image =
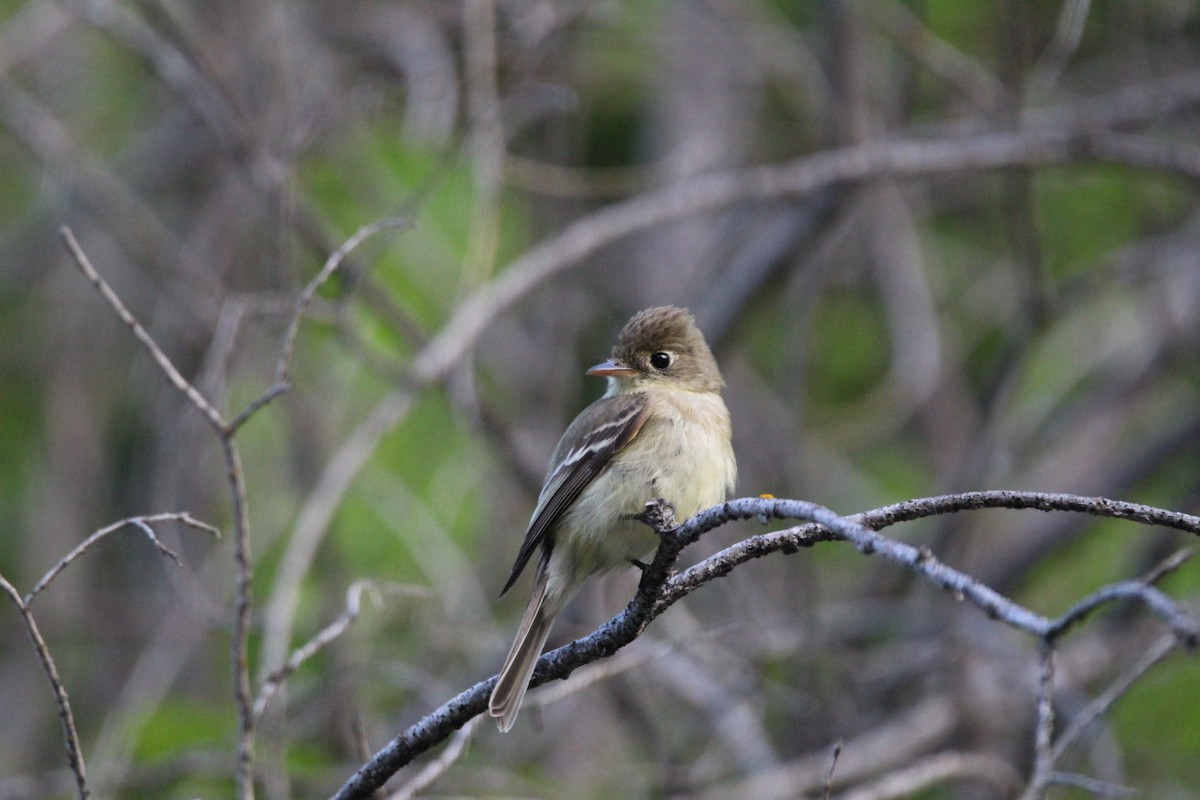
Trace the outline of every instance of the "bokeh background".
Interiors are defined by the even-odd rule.
[[[342,612],[354,581],[375,581],[352,628],[292,677],[257,739],[260,797],[326,796],[391,735],[500,666],[528,585],[497,601],[556,437],[603,385],[584,376],[634,310],[667,302],[693,308],[728,378],[742,493],[808,498],[846,514],[901,500],[969,489],[1008,488],[1104,495],[1194,513],[1200,511],[1200,8],[1190,0],[959,2],[955,0],[467,0],[463,2],[2,1],[0,24],[0,572],[23,591],[92,530],[132,514],[185,509],[229,532],[230,499],[217,439],[72,264],[57,235],[64,223],[185,376],[231,416],[271,383],[285,327],[300,289],[358,226],[395,215],[408,224],[368,239],[320,291],[298,337],[290,389],[240,430],[256,564],[252,662],[255,679]],[[509,736],[483,724],[462,756],[425,793],[433,797],[795,797],[821,791],[834,742],[845,742],[833,783],[839,791],[940,754],[979,755],[977,774],[923,790],[924,798],[1008,797],[1029,772],[1037,644],[892,566],[829,544],[748,564],[674,608],[616,660],[542,692]],[[40,595],[34,609],[70,693],[97,797],[229,797],[236,723],[228,660],[234,579],[232,543],[166,524],[157,529],[185,562],[177,569],[132,529],[109,537]],[[405,393],[413,358],[455,312],[536,244],[562,256],[562,231],[599,231],[605,209],[650,199],[685,202],[703,176],[912,139],[969,145],[988,135],[1029,130],[1097,135],[1075,154],[1010,159],[1011,166],[831,183],[807,193],[770,192],[611,236],[501,307],[446,376]],[[1049,615],[1103,584],[1137,576],[1189,541],[1185,534],[1064,514],[967,513],[890,530]],[[1059,766],[1163,799],[1200,795],[1200,663],[1176,653],[1138,682]],[[0,798],[60,797],[72,794],[53,697],[15,611],[5,604],[0,626]],[[1139,608],[1108,610],[1064,641],[1057,679],[1058,714],[1064,724],[1163,633]],[[588,632],[623,606],[634,578],[598,580],[560,622],[554,641]],[[685,557],[691,561],[762,529],[753,522],[717,530]],[[1200,568],[1188,563],[1162,586],[1196,610]],[[1052,797],[1094,796],[1061,786]]]

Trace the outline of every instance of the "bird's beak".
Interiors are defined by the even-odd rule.
[[[590,376],[610,377],[617,378],[630,375],[637,371],[634,368],[627,366],[616,360],[609,359],[588,369],[586,374]]]

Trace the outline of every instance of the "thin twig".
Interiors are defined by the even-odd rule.
[[[262,716],[270,700],[282,685],[284,681],[309,659],[343,634],[360,614],[360,601],[363,590],[378,590],[377,582],[370,580],[359,580],[351,584],[346,593],[346,607],[338,617],[292,653],[285,663],[270,673],[264,681],[254,703],[253,712],[256,718]]]
[[[70,229],[64,226],[61,230],[62,237],[76,264],[149,353],[170,381],[207,419],[218,435],[222,448],[232,503],[234,558],[237,575],[230,658],[235,700],[238,711],[237,763],[235,779],[237,797],[241,800],[252,800],[254,793],[253,763],[254,755],[255,721],[249,671],[249,637],[252,603],[253,563],[250,545],[250,525],[245,478],[239,451],[234,440],[235,430],[225,422],[219,411],[189,382],[183,377],[144,328],[127,309],[119,297],[95,270]]]
[[[63,730],[70,769],[75,779],[77,795],[81,800],[86,800],[91,796],[86,774],[86,769],[67,692],[57,670],[55,662],[41,633],[27,601],[23,600],[20,594],[4,576],[0,574],[0,587],[10,598],[16,606],[43,667],[43,671],[50,683],[58,704],[60,720]]]
[[[356,711],[352,716],[350,722],[350,731],[355,751],[359,759],[365,761],[370,758],[371,750],[363,724],[361,714]],[[379,787],[371,795],[372,800],[386,800],[386,794],[383,787]]]
[[[235,700],[238,711],[237,765],[235,777],[238,800],[252,800],[254,796],[254,745],[256,726],[253,706],[249,659],[249,640],[252,608],[253,562],[250,546],[250,524],[245,479],[239,452],[232,437],[222,435],[221,440],[233,506],[234,528],[234,557],[237,576],[230,658]]]
[[[1150,669],[1179,647],[1181,641],[1174,635],[1168,634],[1155,641],[1138,660],[1125,669],[1108,687],[1077,715],[1070,722],[1054,743],[1051,753],[1051,763],[1056,763],[1073,743],[1078,740],[1086,728],[1102,716]]]
[[[1052,641],[1080,622],[1102,605],[1121,599],[1136,599],[1165,621],[1174,633],[1190,646],[1200,643],[1200,622],[1185,609],[1160,590],[1139,581],[1125,581],[1103,587],[1074,604],[1068,611],[1051,621],[1044,634],[1047,640]]]
[[[1147,585],[1154,585],[1158,583],[1164,578],[1178,570],[1181,566],[1196,555],[1196,549],[1192,547],[1187,547],[1176,551],[1149,570],[1137,580]]]
[[[1081,788],[1099,797],[1137,797],[1140,793],[1136,789],[1116,784],[1087,776],[1069,773],[1053,772],[1048,776],[1047,785],[1063,785]]]
[[[833,791],[835,771],[843,748],[843,742],[840,740],[834,743],[830,757],[829,765],[825,775],[823,787],[823,800],[830,800]]]
[[[185,379],[149,334],[128,310],[110,285],[99,275],[82,249],[69,226],[62,226],[60,234],[76,265],[96,288],[121,320],[132,332],[177,389],[184,394],[205,417],[222,437],[227,431],[227,426],[221,414],[190,382]]]
[[[329,255],[319,272],[307,284],[297,299],[280,348],[272,384],[237,415],[229,425],[230,432],[236,431],[260,409],[288,390],[290,384],[289,371],[302,321],[317,292],[341,266],[348,255],[367,239],[386,229],[402,228],[411,224],[409,217],[388,217],[362,226]]]
[[[994,785],[1007,798],[1019,785],[1020,779],[1015,769],[1006,761],[994,755],[979,753],[946,752],[932,756],[887,774],[868,785],[838,796],[834,800],[896,800],[913,797],[929,787],[955,780],[982,780]]]
[[[181,565],[178,555],[161,543],[148,524],[166,521],[178,521],[190,527],[208,532],[219,538],[221,533],[217,528],[194,518],[187,512],[169,512],[157,514],[131,517],[111,524],[94,532],[51,568],[25,596],[24,601],[27,605],[32,603],[36,596],[50,584],[58,575],[102,538],[126,526],[136,527],[144,533],[160,553]]]

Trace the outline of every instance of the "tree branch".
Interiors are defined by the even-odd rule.
[[[661,503],[649,503],[645,520],[660,536],[660,547],[627,608],[591,634],[541,656],[531,679],[531,687],[566,677],[579,666],[613,654],[638,637],[648,624],[675,602],[708,581],[725,574],[744,561],[775,551],[793,552],[821,541],[848,541],[864,554],[882,556],[982,609],[988,616],[1037,637],[1049,653],[1054,639],[1103,602],[1130,596],[1141,600],[1167,622],[1176,638],[1192,645],[1200,639],[1200,621],[1144,582],[1114,584],[1096,592],[1056,619],[1047,618],[1003,596],[969,576],[938,561],[931,552],[884,536],[871,529],[930,515],[984,508],[1063,510],[1119,518],[1200,533],[1199,517],[1121,501],[1057,494],[999,491],[967,493],[905,502],[851,517],[842,517],[812,502],[764,497],[733,500],[701,512],[677,527]],[[400,734],[371,758],[333,795],[338,800],[366,797],[401,768],[482,712],[495,680],[494,676],[466,689]],[[673,578],[669,574],[681,550],[705,533],[736,519],[803,519],[815,524],[749,538]],[[1048,687],[1039,697],[1039,709],[1051,701]]]

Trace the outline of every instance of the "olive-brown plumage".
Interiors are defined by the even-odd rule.
[[[736,480],[729,416],[719,392],[724,383],[708,345],[687,310],[665,306],[640,311],[622,329],[610,359],[588,370],[588,374],[609,378],[609,391],[583,411],[566,430],[556,449],[528,529],[504,590],[508,590],[535,553],[539,553],[533,591],[515,640],[491,696],[488,709],[502,731],[512,727],[553,622],[588,577],[649,557],[657,542],[648,528],[633,519],[650,499],[661,498],[673,504],[680,520],[725,499]]]

